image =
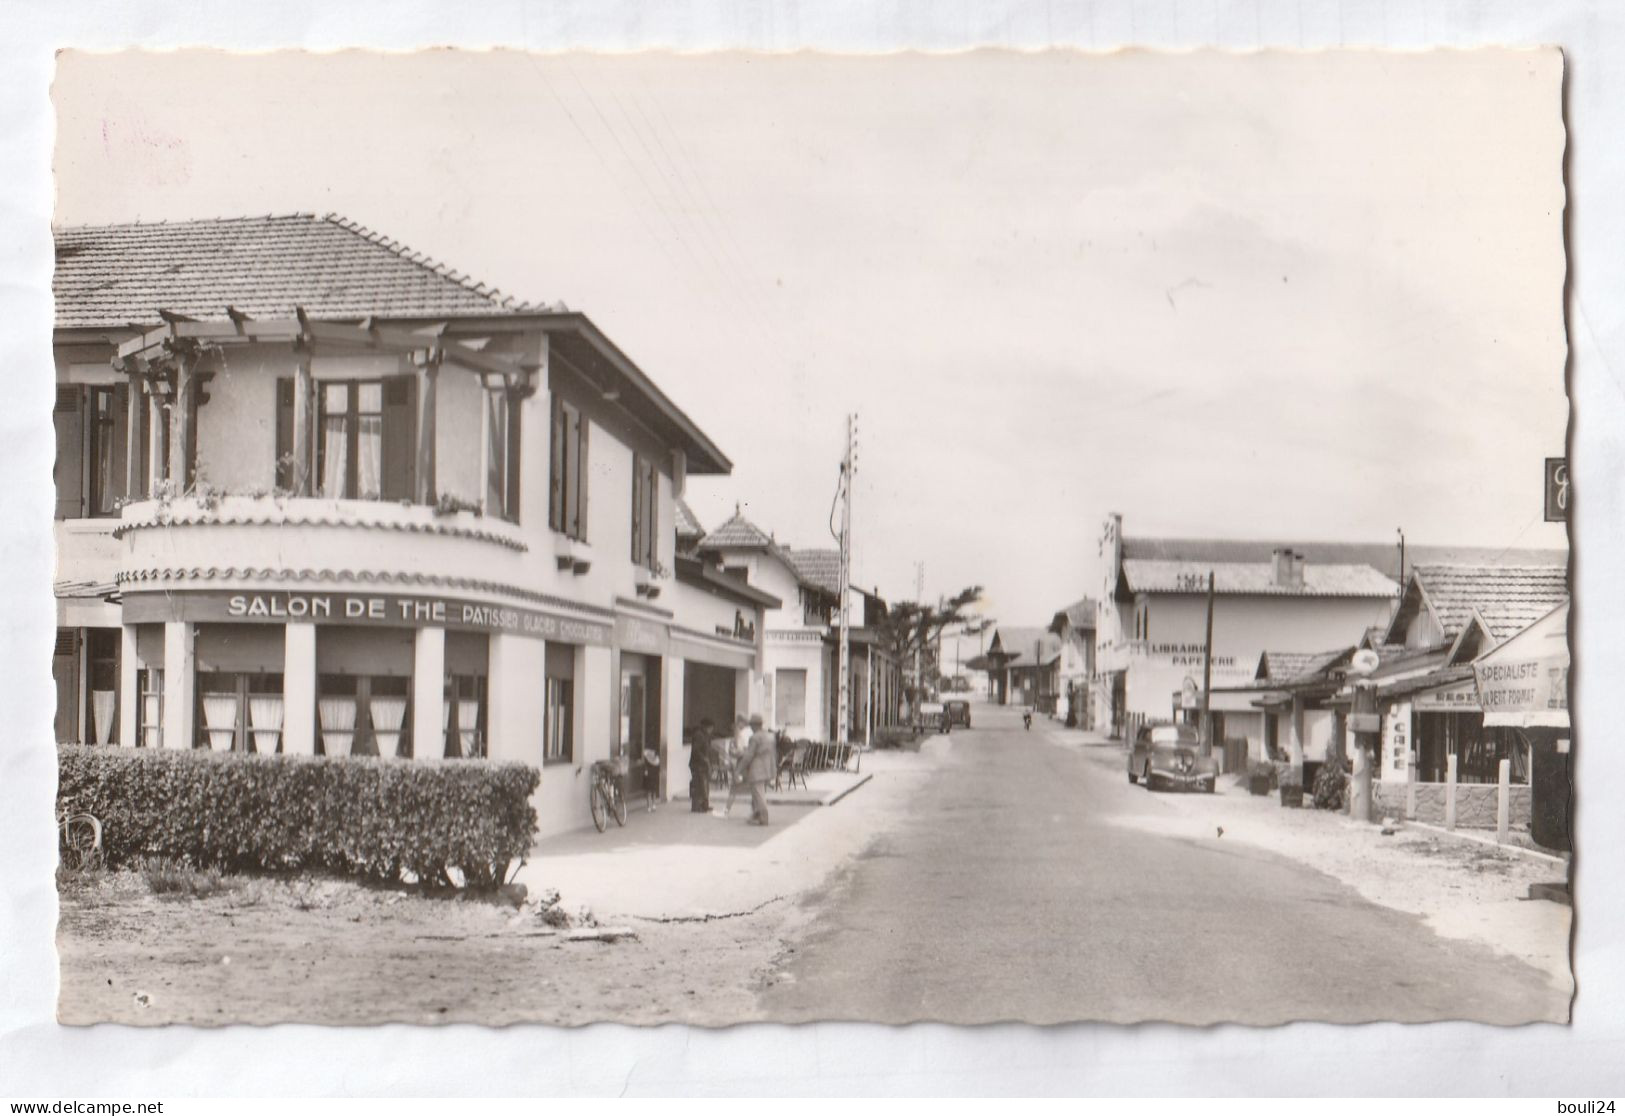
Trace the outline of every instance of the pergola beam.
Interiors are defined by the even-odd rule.
[[[118,348],[120,359],[145,358],[151,350],[187,341],[201,344],[290,343],[301,341],[311,344],[350,346],[406,356],[429,348],[439,349],[444,361],[480,374],[502,377],[509,387],[518,390],[528,384],[537,371],[536,363],[504,359],[455,340],[446,339],[444,324],[419,332],[379,325],[373,317],[355,325],[311,319],[301,308],[292,319],[255,319],[229,308],[230,322],[201,322],[165,314],[166,324],[127,341]]]

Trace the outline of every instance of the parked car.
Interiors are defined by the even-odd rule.
[[[940,701],[930,700],[921,703],[916,715],[915,726],[917,732],[941,732],[944,728],[944,706]]]
[[[970,701],[963,699],[949,699],[943,703],[943,724],[945,729],[950,729],[954,726],[961,726],[967,729],[971,727]]]
[[[1143,781],[1149,790],[1167,787],[1215,793],[1218,768],[1217,757],[1201,755],[1199,734],[1194,726],[1182,724],[1146,725],[1139,730],[1128,760],[1128,777],[1131,784]]]

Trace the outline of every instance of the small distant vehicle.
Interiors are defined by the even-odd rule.
[[[1128,759],[1128,778],[1131,785],[1143,781],[1148,790],[1154,791],[1162,787],[1215,793],[1218,769],[1216,757],[1201,755],[1199,733],[1195,726],[1181,724],[1144,725],[1139,731]]]
[[[943,725],[945,730],[950,730],[955,726],[961,726],[967,729],[971,727],[970,701],[963,699],[949,699],[943,703]]]
[[[929,700],[921,703],[918,710],[915,728],[917,732],[935,731],[939,732],[943,731],[945,726],[944,713],[944,705],[939,701]]]

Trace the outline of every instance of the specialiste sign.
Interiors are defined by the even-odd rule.
[[[124,602],[124,620],[129,623],[152,623],[175,620],[209,623],[266,623],[313,622],[323,624],[392,627],[440,627],[453,630],[508,633],[572,643],[609,646],[613,640],[610,624],[548,611],[445,597],[341,592],[256,592],[207,591],[180,593],[127,593]]]

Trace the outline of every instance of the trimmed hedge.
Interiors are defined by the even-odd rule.
[[[529,800],[539,783],[540,771],[526,765],[480,761],[406,762],[363,757],[305,757],[91,746],[60,747],[58,797],[102,820],[105,859],[112,865],[143,856],[161,856],[231,870],[312,870],[395,883],[408,871],[426,885],[448,880],[447,869],[458,869],[470,888],[501,884],[509,865],[526,854],[537,830],[537,816]]]

